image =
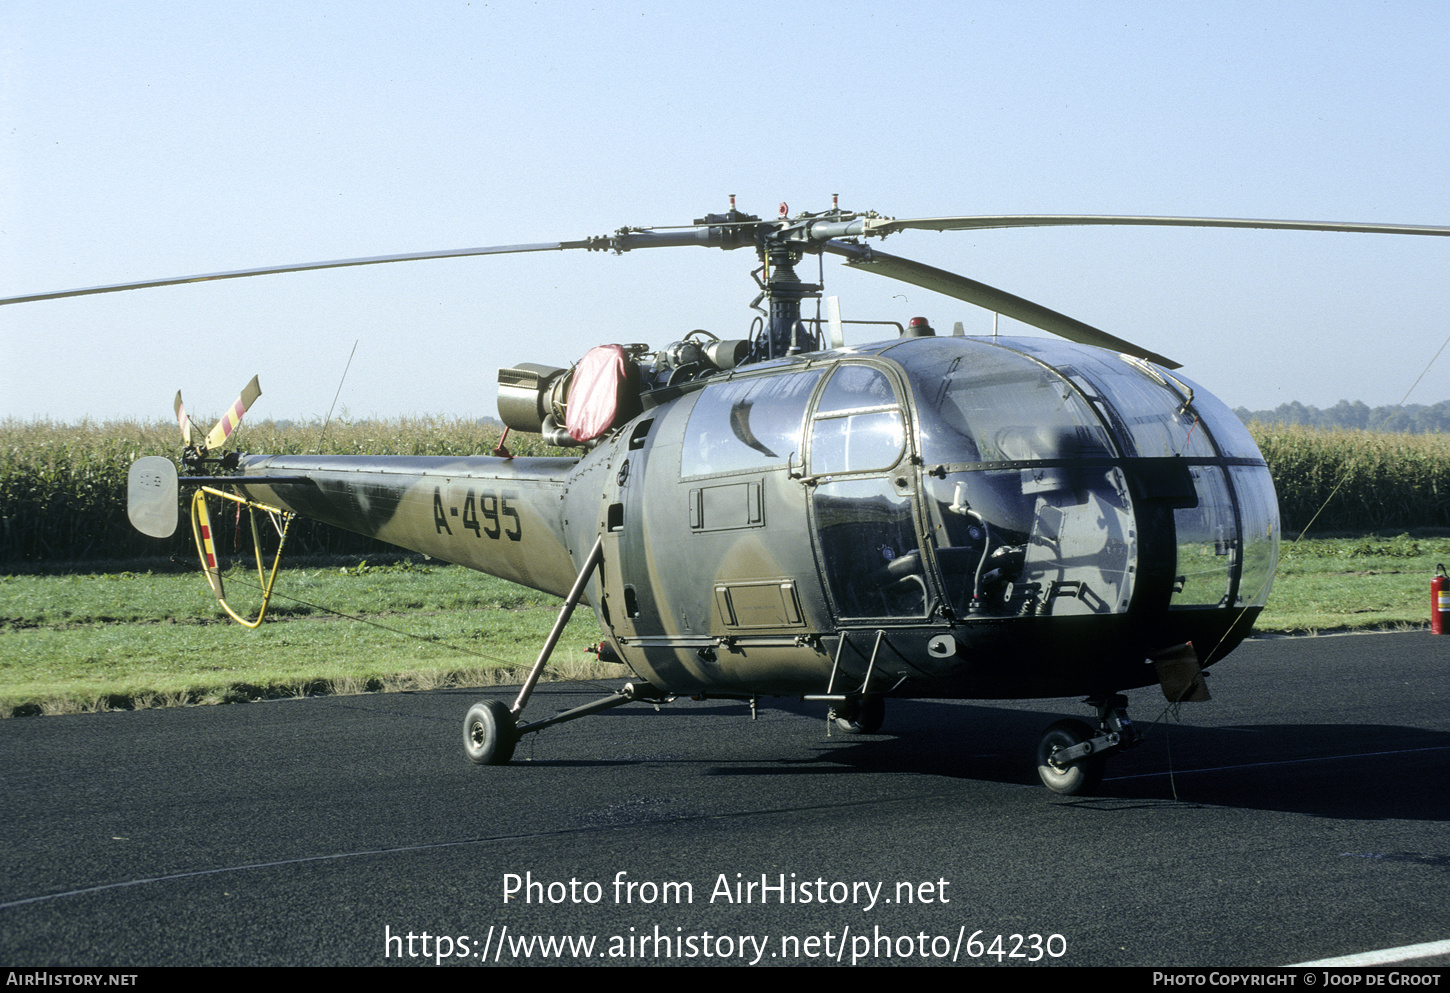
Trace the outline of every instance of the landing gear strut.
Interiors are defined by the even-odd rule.
[[[662,693],[647,682],[633,682],[625,685],[621,690],[595,701],[541,720],[519,723],[516,714],[502,701],[493,700],[476,703],[470,709],[465,719],[463,730],[465,752],[470,761],[483,765],[500,765],[509,762],[519,739],[524,735],[542,730],[547,727],[573,720],[639,700],[660,703],[669,702],[673,697]]]
[[[471,762],[482,765],[499,765],[508,763],[520,738],[526,734],[638,700],[666,702],[671,698],[646,682],[628,683],[621,690],[595,701],[542,720],[520,723],[519,718],[575,607],[583,595],[587,581],[602,558],[603,536],[593,544],[553,627],[512,708],[500,701],[492,700],[475,703],[468,712],[463,725],[464,751]]]
[[[1126,714],[1127,698],[1120,694],[1099,698],[1090,698],[1085,702],[1097,709],[1098,727],[1096,731],[1084,721],[1070,719],[1057,722],[1048,727],[1038,745],[1037,762],[1039,776],[1047,788],[1061,795],[1091,794],[1101,783],[1108,755],[1137,745],[1142,738]]]

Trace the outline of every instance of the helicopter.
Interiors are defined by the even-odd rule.
[[[635,701],[659,704],[681,697],[740,699],[788,695],[828,706],[827,720],[848,733],[879,731],[888,698],[1013,699],[1082,696],[1094,719],[1057,721],[1040,736],[1035,755],[1041,782],[1058,795],[1090,793],[1101,783],[1107,758],[1140,742],[1123,691],[1158,684],[1171,702],[1208,699],[1202,672],[1238,647],[1267,601],[1278,560],[1279,512],[1270,472],[1248,431],[1224,403],[1182,374],[1173,360],[988,284],[878,250],[869,240],[911,230],[955,231],[1067,225],[1140,225],[1450,235],[1447,226],[1114,215],[1018,215],[897,218],[839,208],[764,218],[737,210],[733,195],[728,210],[676,227],[630,227],[587,239],[334,260],[93,287],[0,300],[8,304],[194,282],[425,259],[571,250],[617,253],[685,245],[755,252],[756,312],[749,335],[728,339],[697,329],[659,350],[642,343],[599,345],[568,369],[528,361],[499,371],[498,408],[506,434],[494,454],[465,457],[282,456],[219,452],[260,390],[256,378],[206,438],[197,439],[178,393],[183,475],[169,458],[147,457],[132,465],[127,504],[133,525],[156,538],[176,531],[179,486],[195,487],[190,519],[205,574],[224,609],[242,624],[260,624],[277,570],[265,577],[262,613],[249,622],[227,606],[206,501],[223,498],[285,520],[297,514],[564,597],[559,618],[512,704],[484,699],[468,709],[461,731],[466,758],[481,766],[508,763],[521,736]],[[938,334],[925,318],[862,324],[895,326],[894,337],[847,346],[836,301],[796,272],[806,258],[831,255],[853,268],[927,288],[1053,333],[1057,339]],[[602,699],[543,719],[525,720],[522,713],[573,609],[587,601],[600,625],[599,659],[624,666],[637,677]],[[535,433],[578,456],[514,457],[504,445],[509,431]]]

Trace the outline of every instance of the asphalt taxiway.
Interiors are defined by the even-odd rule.
[[[16,719],[0,722],[0,961],[16,966],[262,964],[790,964],[968,963],[1172,966],[1282,965],[1450,939],[1450,638],[1414,633],[1252,641],[1211,672],[1214,700],[1167,715],[1157,689],[1132,692],[1130,714],[1149,734],[1144,745],[1111,761],[1100,797],[1058,798],[1039,786],[1032,760],[1037,737],[1052,720],[1088,714],[1076,700],[1007,703],[890,701],[881,735],[828,735],[822,707],[763,700],[758,721],[737,701],[632,705],[526,737],[508,767],[471,767],[461,753],[461,719],[473,700],[507,691],[458,690],[293,700],[217,707]],[[529,705],[534,717],[600,696],[596,686],[544,684]],[[1446,964],[1445,954],[1404,965]]]

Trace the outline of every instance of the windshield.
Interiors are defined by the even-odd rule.
[[[921,342],[911,349],[894,349],[890,357],[900,362],[915,382],[923,460],[929,464],[985,463],[1112,456],[1116,454],[1101,420],[1074,387],[1049,367],[1012,351],[962,337]]]
[[[1263,605],[1277,560],[1277,506],[1267,468],[1247,430],[1223,403],[1184,377],[1128,355],[1050,339],[989,340],[954,337],[897,345],[883,351],[905,368],[912,382],[922,455],[924,508],[947,601],[958,616],[1111,613],[1127,610],[1146,557],[1172,587],[1165,592],[1173,609]]]

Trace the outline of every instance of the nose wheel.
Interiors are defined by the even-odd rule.
[[[1102,781],[1107,757],[1102,754],[1086,754],[1079,758],[1069,759],[1064,757],[1080,751],[1079,746],[1091,742],[1094,736],[1093,729],[1083,721],[1071,719],[1057,722],[1048,727],[1037,747],[1037,764],[1039,776],[1049,790],[1062,795],[1078,795],[1093,792]]]
[[[1099,726],[1096,730],[1082,720],[1070,719],[1056,722],[1047,728],[1037,747],[1037,766],[1040,779],[1049,790],[1061,795],[1081,795],[1094,793],[1102,781],[1108,754],[1138,745],[1142,738],[1126,714],[1127,698],[1119,693],[1101,698],[1091,698],[1085,702],[1097,709]]]

